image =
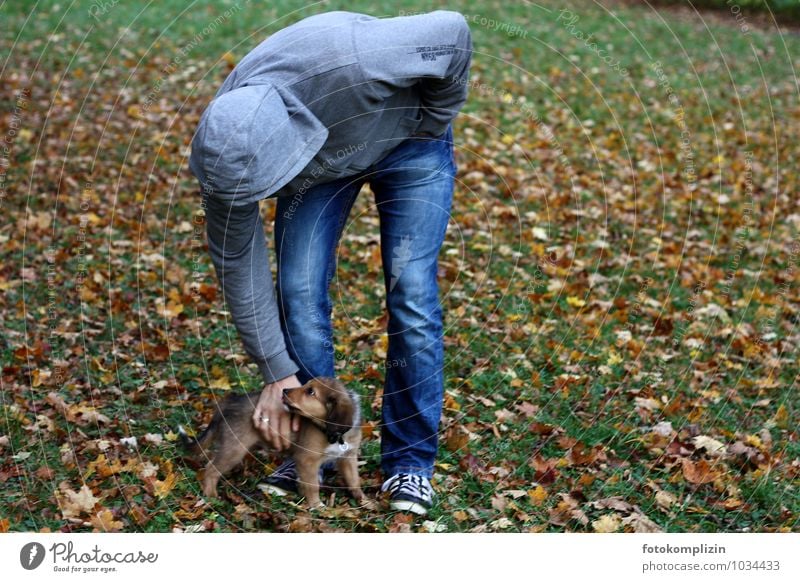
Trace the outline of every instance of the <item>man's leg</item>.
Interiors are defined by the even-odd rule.
[[[303,384],[315,376],[334,376],[334,351],[331,320],[331,305],[328,289],[336,267],[336,248],[346,219],[363,182],[345,178],[316,186],[297,196],[278,198],[275,221],[275,239],[277,259],[276,295],[281,323],[289,354],[300,368],[296,375]]]
[[[295,197],[278,198],[275,221],[275,239],[277,260],[276,293],[281,325],[289,354],[300,369],[296,374],[299,381],[304,384],[313,377],[334,375],[334,354],[331,319],[331,305],[328,288],[335,271],[336,247],[348,214],[363,183],[346,178],[311,188]],[[291,491],[296,492],[298,476],[295,462],[289,458],[269,476],[262,487],[268,492],[284,495]],[[324,470],[333,469],[333,463],[327,463],[320,469],[320,480]]]
[[[452,126],[439,138],[413,138],[403,142],[375,167],[376,173],[369,177],[380,215],[382,257],[389,315],[388,343],[381,429],[382,469],[385,477],[403,473],[431,477],[437,450],[443,391],[443,338],[442,315],[438,297],[437,259],[449,220],[456,167],[453,154]]]

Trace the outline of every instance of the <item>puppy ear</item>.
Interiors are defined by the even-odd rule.
[[[329,443],[341,442],[342,435],[348,431],[353,427],[354,409],[350,399],[336,394],[331,394],[326,401],[326,406],[328,413],[326,420],[326,433]]]

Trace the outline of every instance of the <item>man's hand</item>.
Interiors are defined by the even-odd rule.
[[[290,432],[299,430],[300,418],[286,411],[282,402],[282,394],[284,389],[297,387],[301,386],[296,375],[292,375],[276,382],[265,385],[255,409],[252,420],[257,430],[259,430],[271,447],[278,451],[282,451],[290,446]]]

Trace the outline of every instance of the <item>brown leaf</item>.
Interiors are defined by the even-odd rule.
[[[658,506],[663,509],[668,509],[677,502],[677,498],[672,494],[668,492],[662,490],[657,492],[655,496],[655,500]]]
[[[635,507],[619,496],[613,496],[595,501],[590,504],[597,509],[612,509],[617,511],[628,512],[632,512]]]
[[[56,496],[58,500],[62,515],[65,519],[76,518],[85,513],[92,513],[96,504],[100,500],[93,495],[91,490],[85,483],[77,492],[70,489],[65,481],[60,485],[61,491],[56,491]]]
[[[694,462],[684,458],[682,462],[683,477],[689,482],[695,484],[702,484],[711,483],[722,474],[712,470],[708,462],[704,459]]]
[[[500,511],[504,511],[508,503],[507,499],[501,495],[494,495],[491,500],[491,505],[495,510]]]
[[[455,452],[466,448],[469,441],[469,436],[461,427],[453,426],[446,431],[444,441],[445,447],[448,451]]]
[[[53,479],[55,473],[53,469],[49,467],[45,466],[41,466],[36,470],[35,475],[39,479],[48,481]]]
[[[535,454],[529,463],[535,470],[534,480],[541,485],[547,485],[551,484],[555,481],[557,474],[555,468],[557,461],[556,459],[545,460],[540,454]]]
[[[630,516],[622,518],[622,524],[631,526],[635,533],[659,533],[663,531],[659,526],[645,515],[637,512],[630,515]]]
[[[145,525],[151,520],[151,515],[140,506],[134,503],[131,506],[128,512],[128,514],[135,524],[140,527]]]

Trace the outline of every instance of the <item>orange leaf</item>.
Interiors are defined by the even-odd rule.
[[[693,462],[688,459],[682,459],[682,465],[683,475],[686,480],[694,484],[703,484],[710,483],[719,477],[721,473],[712,470],[708,462],[704,458],[697,462]]]

